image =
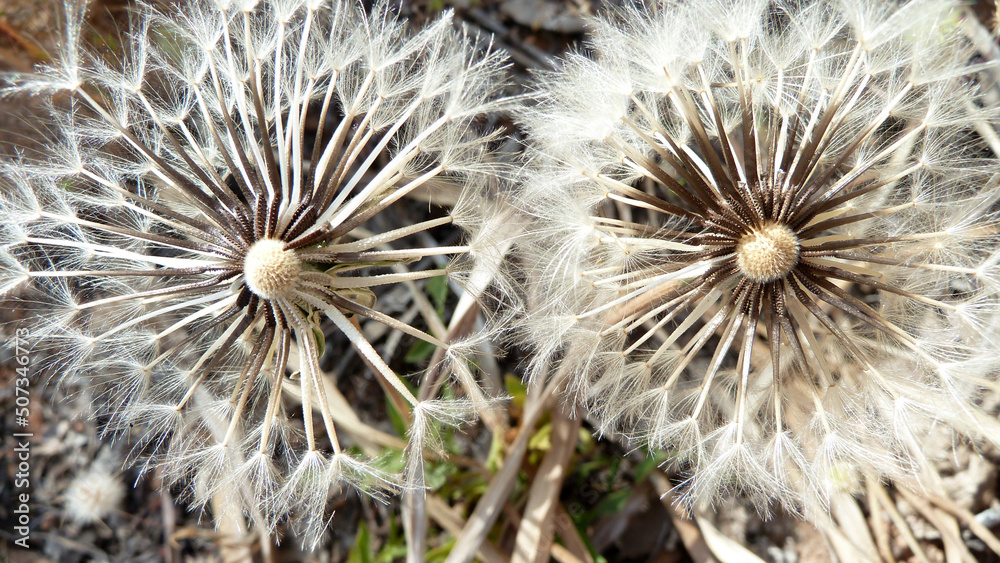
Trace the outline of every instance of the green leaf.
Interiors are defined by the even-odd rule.
[[[622,463],[622,458],[618,456],[613,456],[610,460],[608,476],[606,482],[606,486],[609,490],[614,488],[614,485],[617,479]]]
[[[590,554],[594,561],[594,563],[607,563],[607,559],[596,550],[586,532],[586,526],[582,526],[578,523],[576,523],[577,530],[579,537]]]
[[[404,361],[411,364],[419,364],[427,360],[433,353],[436,347],[432,344],[422,340],[417,340],[409,349],[404,357]]]
[[[439,463],[427,463],[425,472],[426,486],[431,490],[438,490],[447,483],[452,480],[458,469],[454,464],[443,462]]]
[[[321,328],[321,320],[318,311],[314,311],[309,315],[308,319],[313,336],[317,346],[317,357],[322,358],[325,354],[325,350],[326,338]]]
[[[523,383],[521,379],[513,375],[507,374],[504,381],[506,390],[512,405],[520,409],[524,408],[527,391],[527,387]]]
[[[663,451],[656,451],[654,452],[647,452],[647,457],[635,468],[635,477],[634,482],[638,484],[644,480],[652,470],[664,463],[668,457]]]
[[[392,401],[386,395],[384,399],[386,405],[390,421],[394,429],[398,436],[406,436],[408,430],[408,426],[404,418],[395,407]]]
[[[383,546],[379,551],[377,555],[377,563],[392,563],[405,557],[406,551],[405,535],[394,513],[389,513],[389,526],[388,535]]]
[[[438,547],[427,551],[425,555],[425,561],[428,563],[441,563],[445,561],[456,543],[456,538],[452,538]]]
[[[578,463],[573,472],[583,478],[587,478],[594,472],[602,470],[608,465],[606,461],[602,459],[593,459]]]
[[[427,294],[435,308],[436,314],[444,321],[445,307],[448,295],[448,279],[443,270],[441,270],[442,274],[428,279],[424,286],[424,290]],[[410,348],[404,357],[405,362],[413,364],[419,364],[427,360],[433,353],[436,347],[434,345],[424,341],[417,341]]]
[[[577,452],[584,455],[592,453],[597,448],[597,443],[592,433],[585,428],[580,428],[577,444]]]
[[[359,522],[358,531],[355,542],[348,555],[347,563],[375,563],[374,554],[372,551],[370,533],[365,522],[363,520]]]
[[[395,543],[383,547],[378,554],[378,563],[391,563],[404,559],[407,553],[406,545]]]
[[[487,468],[490,472],[495,474],[500,469],[504,456],[503,438],[500,432],[493,433],[490,448],[485,464]]]
[[[402,450],[395,448],[387,448],[382,450],[377,458],[373,459],[373,464],[376,468],[390,474],[401,473],[405,467],[406,462]],[[364,455],[360,451],[358,455]]]
[[[529,439],[528,448],[532,450],[547,451],[551,448],[551,444],[552,426],[550,422],[540,426],[534,435]]]
[[[433,302],[436,311],[439,317],[444,318],[445,306],[448,294],[448,277],[442,273],[442,275],[427,279],[425,290]]]
[[[377,557],[377,563],[390,563],[405,558],[407,551],[405,543],[405,538],[395,523],[395,518],[390,519],[390,532],[385,544],[378,552]]]
[[[370,289],[364,288],[343,288],[334,290],[338,294],[348,300],[358,304],[364,307],[371,308],[376,304],[376,296]]]
[[[631,494],[631,489],[620,489],[622,490],[613,491],[607,495],[595,506],[584,514],[580,519],[580,523],[585,526],[602,516],[615,514],[623,510]]]

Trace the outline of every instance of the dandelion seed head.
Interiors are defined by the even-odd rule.
[[[380,298],[393,286],[418,293],[429,278],[454,275],[467,262],[482,263],[475,284],[481,294],[501,267],[503,253],[490,250],[489,220],[456,221],[453,215],[468,218],[477,206],[489,208],[500,167],[492,163],[487,116],[501,107],[503,56],[475,49],[472,39],[454,30],[447,14],[419,30],[408,30],[385,2],[365,11],[359,3],[334,0],[191,0],[175,8],[138,7],[120,60],[107,60],[84,52],[84,2],[69,2],[63,52],[48,69],[14,77],[5,93],[50,96],[54,139],[45,157],[5,163],[0,194],[0,293],[23,289],[37,305],[28,317],[51,372],[92,386],[107,433],[135,438],[134,454],[146,468],[159,467],[165,483],[188,483],[190,501],[203,506],[217,491],[233,492],[240,509],[266,530],[285,518],[302,518],[311,548],[322,535],[330,494],[345,487],[380,495],[394,479],[363,459],[347,459],[348,437],[340,434],[329,375],[321,367],[326,334],[334,333],[425,419],[458,425],[474,411],[463,397],[451,408],[433,396],[417,398],[368,334],[371,322],[444,350],[436,316],[396,318]],[[434,372],[436,390],[450,377],[482,406],[488,405],[471,366]],[[424,444],[414,443],[410,451],[419,458]],[[416,443],[433,433],[413,431]],[[455,355],[449,365],[473,360]]]
[[[541,76],[537,102],[521,118],[537,153],[519,191],[519,205],[533,218],[518,246],[528,272],[528,304],[521,335],[538,354],[531,365],[569,372],[568,392],[583,401],[601,432],[619,432],[642,444],[674,451],[673,464],[689,477],[680,489],[683,503],[709,503],[741,491],[763,512],[774,499],[793,512],[822,514],[832,491],[856,488],[861,475],[915,480],[928,455],[914,448],[914,438],[934,425],[998,443],[1000,424],[980,407],[983,390],[996,388],[998,284],[998,162],[982,132],[996,128],[1000,114],[977,85],[976,52],[957,24],[956,3],[920,0],[899,5],[866,0],[797,3],[749,0],[708,0],[689,3],[661,2],[655,9],[625,8],[593,23],[592,58],[574,54],[564,61],[564,72]]]

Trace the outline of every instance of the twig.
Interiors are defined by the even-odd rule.
[[[0,32],[8,36],[26,51],[36,62],[48,62],[50,59],[49,55],[40,47],[35,43],[26,38],[12,27],[4,20],[0,18]]]
[[[462,16],[468,16],[476,26],[484,29],[498,38],[497,46],[507,52],[513,61],[526,68],[537,69],[556,70],[559,65],[554,59],[533,45],[517,41],[511,34],[510,30],[479,7],[460,12]],[[467,23],[463,21],[463,27],[468,27]]]
[[[575,559],[584,563],[595,563],[593,558],[584,543],[580,537],[580,533],[574,525],[571,517],[562,504],[555,505],[556,512],[554,520],[555,520],[556,534],[559,536],[566,548]],[[558,543],[553,546],[553,558],[559,559],[557,552]]]

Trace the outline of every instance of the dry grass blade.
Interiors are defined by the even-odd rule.
[[[857,561],[874,563],[880,560],[876,557],[871,557],[861,552],[855,544],[840,528],[835,525],[819,525],[817,526],[828,543],[833,555],[832,559],[843,562],[852,562]]]
[[[551,549],[551,554],[552,558],[559,563],[585,563],[586,560],[580,558],[575,554],[566,548],[559,544],[552,544]]]
[[[896,506],[894,501],[890,497],[880,483],[872,483],[868,491],[876,495],[868,500],[873,503],[878,502],[884,507],[906,543],[910,548],[917,559],[922,563],[930,563],[929,558],[915,537],[910,527]]]
[[[354,411],[349,402],[335,385],[332,377],[328,374],[324,374],[323,380],[333,420],[346,432],[358,438],[362,443],[367,452],[374,455],[378,453],[381,448],[388,447],[399,449],[404,449],[406,445],[405,440],[379,430],[363,422]]]
[[[697,525],[681,516],[677,511],[673,502],[674,498],[671,485],[666,476],[657,471],[652,471],[649,477],[660,496],[662,502],[669,514],[673,525],[678,533],[687,553],[695,563],[714,563],[716,560]]]
[[[883,561],[890,563],[896,563],[890,546],[888,521],[883,516],[880,504],[874,500],[869,502],[870,516],[869,520],[870,526],[873,531],[878,548],[878,551]],[[871,480],[866,480],[866,486],[867,494],[869,499],[874,499],[876,495],[873,489],[873,484]]]
[[[413,417],[411,405],[407,401],[396,388],[383,377],[380,371],[364,354],[359,352],[359,356],[365,364],[367,368],[373,372],[376,376],[376,380],[396,410],[409,426],[413,423]],[[363,331],[359,322],[355,317],[349,320],[359,332]]]
[[[568,465],[577,443],[581,421],[580,417],[560,409],[555,409],[552,416],[552,426],[551,447],[545,456],[531,486],[523,517],[520,522],[511,563],[538,563],[548,560],[555,533],[555,518],[553,518],[562,484],[568,472]]]
[[[858,505],[857,500],[846,492],[842,492],[831,498],[831,510],[836,519],[839,530],[843,532],[844,538],[851,543],[856,552],[865,559],[872,560],[878,560],[878,552],[871,531],[865,518]]]
[[[0,32],[8,36],[23,49],[24,49],[33,60],[37,62],[46,62],[50,60],[49,55],[36,43],[28,39],[11,26],[4,20],[0,18]]]
[[[350,403],[339,390],[330,374],[323,372],[322,378],[331,416],[335,423],[359,441],[359,445],[369,454],[376,455],[385,447],[404,449],[406,444],[401,438],[386,433],[366,424],[358,417]],[[282,387],[283,394],[301,404],[301,386],[287,384]],[[292,345],[288,365],[293,372],[298,370],[298,362],[299,354],[297,345]],[[320,408],[317,403],[313,408],[317,412]]]
[[[163,490],[160,494],[160,508],[164,531],[162,548],[161,552],[163,555],[165,563],[173,563],[175,555],[176,546],[170,541],[176,529],[177,515],[172,496],[168,490]]]
[[[709,549],[721,563],[764,563],[764,561],[737,542],[726,536],[714,526],[712,522],[706,518],[704,514],[696,513],[694,518]]]
[[[238,503],[233,501],[238,493],[228,487],[220,490],[212,498],[211,502],[212,510],[215,514],[216,527],[219,537],[219,550],[223,563],[238,563],[244,561],[252,560],[252,546],[254,542],[247,533],[246,523]]]
[[[556,513],[554,518],[555,522],[555,531],[562,541],[569,555],[564,557],[571,557],[575,560],[584,563],[595,563],[593,558],[580,536],[580,532],[574,525],[570,515],[562,504],[557,504],[555,507]],[[553,546],[553,558],[562,561],[560,553],[556,549],[564,547],[557,544]]]
[[[734,540],[724,535],[706,516],[705,512],[695,512],[694,523],[680,516],[673,505],[673,498],[672,488],[668,480],[662,473],[654,471],[650,475],[650,479],[661,495],[661,499],[671,516],[672,521],[692,559],[698,562],[718,561],[722,563],[765,563],[759,557]]]
[[[537,423],[556,395],[566,376],[566,370],[559,370],[552,377],[548,384],[543,388],[534,387],[529,390],[528,407],[517,437],[509,449],[502,468],[494,476],[459,536],[445,563],[470,563],[496,520],[513,489],[522,462],[527,451],[528,443]]]
[[[904,488],[898,488],[899,492],[909,504],[940,533],[945,552],[945,562],[950,563],[964,563],[975,562],[975,558],[965,545],[961,537],[958,525],[953,517],[934,507],[928,502]]]
[[[950,499],[941,495],[929,495],[928,499],[931,503],[952,514],[968,527],[971,532],[988,546],[995,554],[1000,555],[1000,541],[994,533],[976,519],[975,515],[963,508],[959,506]]]
[[[549,55],[528,42],[521,41],[512,35],[510,30],[487,12],[481,8],[473,8],[463,12],[463,16],[468,16],[477,26],[487,30],[499,39],[495,39],[500,47],[508,52],[512,60],[526,68],[541,68],[550,70],[558,68],[558,62]]]
[[[462,531],[464,523],[461,517],[439,497],[434,495],[428,495],[426,502],[427,511],[430,517],[442,528],[449,533],[456,536]],[[476,554],[484,563],[503,563],[508,560],[499,549],[489,541],[484,541],[479,547]]]

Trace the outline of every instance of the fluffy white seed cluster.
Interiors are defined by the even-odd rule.
[[[218,493],[241,498],[244,512],[267,530],[290,515],[303,520],[306,544],[314,544],[328,519],[327,500],[347,484],[372,494],[420,484],[420,458],[433,424],[460,422],[488,403],[466,359],[466,347],[445,342],[447,332],[431,306],[406,323],[379,310],[378,294],[402,283],[418,293],[425,279],[452,273],[451,259],[473,262],[487,237],[480,233],[490,167],[487,146],[494,136],[475,130],[479,119],[495,109],[503,61],[496,53],[478,53],[469,39],[453,30],[448,14],[417,32],[409,32],[381,1],[367,14],[358,3],[336,0],[194,0],[167,14],[143,7],[134,14],[124,57],[116,63],[97,58],[82,48],[84,3],[68,1],[66,37],[61,55],[42,72],[18,77],[8,93],[50,96],[56,142],[44,156],[4,163],[0,208],[0,292],[26,288],[39,306],[33,332],[56,374],[97,385],[97,404],[110,416],[109,432],[140,430],[139,452],[169,479],[192,480],[194,500],[202,504]],[[319,368],[324,317],[346,338],[384,385],[413,413],[407,478],[398,479],[351,455],[340,443],[337,426],[343,418],[328,393],[333,380]],[[417,398],[363,334],[358,320],[373,321],[439,348],[443,359]],[[467,230],[469,243],[438,247],[430,234],[457,226]],[[435,399],[432,392],[455,375],[466,399]],[[406,203],[416,193],[426,202],[458,201],[452,207]]]
[[[75,477],[70,484],[64,494],[64,512],[69,519],[79,524],[91,524],[103,521],[114,514],[119,508],[125,496],[126,490],[119,477],[103,468],[94,468]]]
[[[522,207],[535,218],[522,248],[533,310],[524,324],[525,339],[537,352],[536,368],[556,360],[570,392],[587,403],[604,430],[621,432],[639,442],[667,450],[690,477],[684,488],[687,502],[713,501],[733,492],[745,493],[764,509],[776,498],[791,510],[823,511],[830,491],[856,486],[859,476],[908,479],[926,464],[921,435],[933,423],[1000,444],[1000,424],[976,405],[983,392],[997,389],[1000,228],[996,213],[1000,165],[987,141],[998,121],[997,111],[979,97],[973,49],[960,33],[960,13],[953,2],[917,1],[899,4],[860,0],[789,3],[766,0],[709,0],[661,4],[648,11],[630,8],[593,23],[593,57],[570,55],[560,72],[542,77],[536,107],[522,118],[539,154],[521,190]]]
[[[247,250],[243,265],[243,269],[246,285],[252,293],[263,299],[275,299],[288,295],[293,291],[299,280],[299,276],[302,271],[302,262],[293,250],[286,250],[284,241],[276,239],[262,239],[257,241]]]

